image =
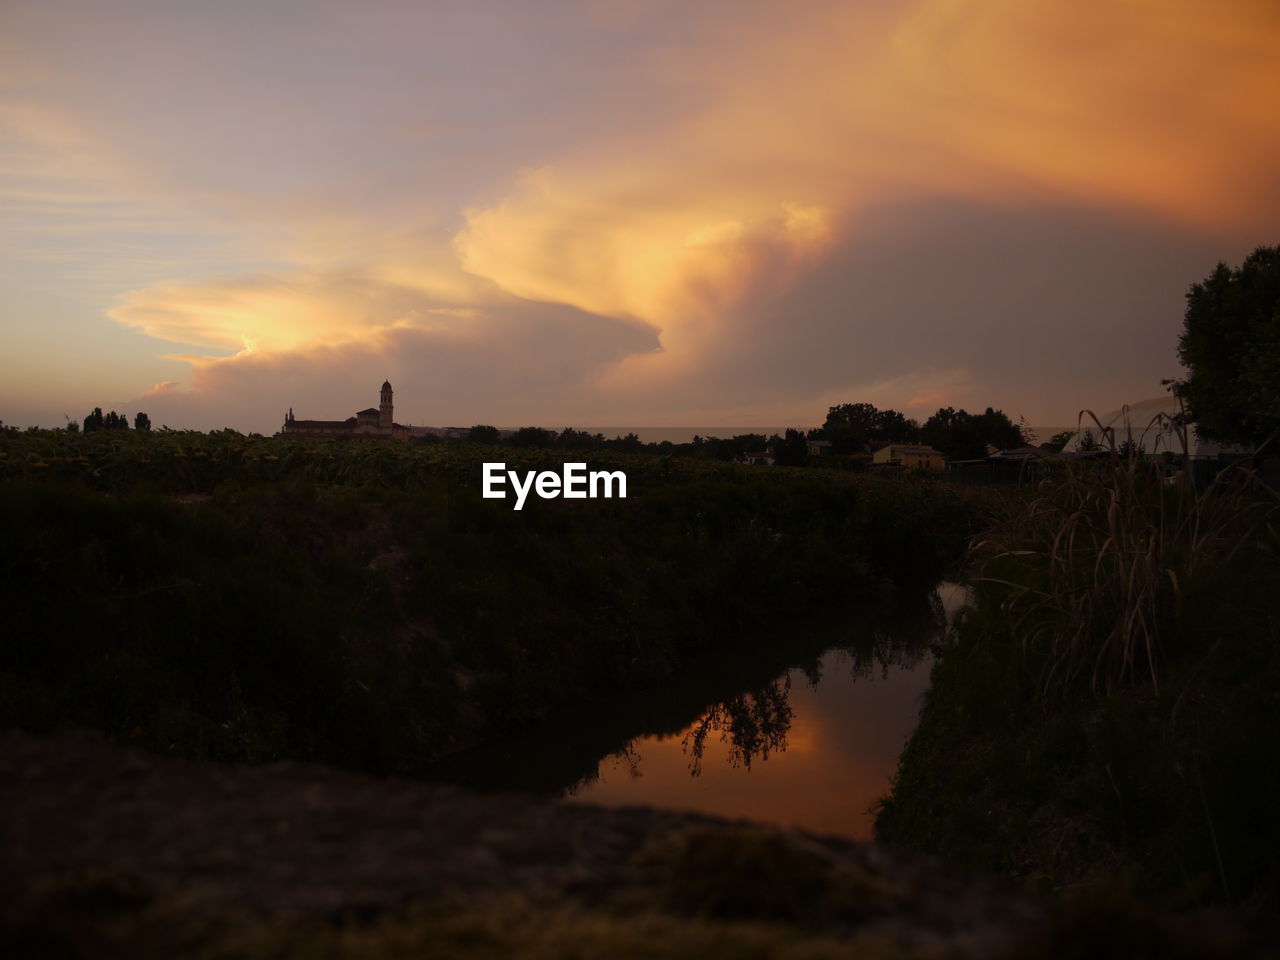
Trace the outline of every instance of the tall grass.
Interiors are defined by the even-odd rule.
[[[1222,567],[1264,528],[1274,524],[1280,500],[1247,465],[1232,465],[1201,489],[1194,484],[1184,424],[1159,414],[1141,434],[1172,435],[1180,440],[1180,457],[1166,456],[1165,464],[1182,466],[1173,476],[1164,476],[1161,462],[1145,458],[1131,430],[1123,444],[1088,411],[1103,436],[1103,449],[1094,457],[1056,461],[1031,497],[1008,499],[1005,514],[971,549],[979,580],[1008,588],[1002,606],[1028,660],[1042,664],[1042,692],[1052,694],[1087,679],[1094,690],[1108,692],[1122,685],[1148,682],[1158,690],[1163,646],[1188,582]]]

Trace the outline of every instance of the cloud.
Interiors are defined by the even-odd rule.
[[[1266,224],[1280,197],[1273,166],[1280,157],[1280,124],[1274,111],[1250,92],[1280,86],[1280,15],[1269,5],[1241,3],[1211,10],[1195,3],[1082,5],[1056,1],[979,3],[931,0],[892,20],[883,7],[809,3],[787,18],[751,18],[713,58],[693,52],[667,69],[701,94],[690,112],[674,111],[661,129],[640,129],[625,141],[569,149],[561,162],[525,175],[498,203],[471,208],[456,243],[465,268],[523,296],[569,303],[600,313],[639,316],[660,328],[664,352],[625,364],[615,375],[620,384],[648,376],[669,386],[673,372],[697,377],[752,335],[742,318],[781,298],[826,259],[868,246],[866,212],[940,196],[997,208],[1055,208],[1065,205],[1138,214],[1194,234]]]
[[[558,3],[533,14],[513,3],[479,19],[462,7],[436,14],[393,4],[372,18],[340,4],[318,4],[315,18],[127,14],[64,34],[59,17],[44,12],[49,64],[23,67],[52,104],[16,107],[22,143],[44,145],[22,158],[23,191],[51,190],[64,205],[120,187],[140,211],[170,211],[203,239],[149,265],[109,311],[117,323],[179,346],[191,377],[146,398],[206,420],[292,404],[324,417],[367,405],[365,382],[393,368],[426,419],[561,420],[819,419],[828,402],[866,399],[922,412],[932,402],[1078,409],[1082,392],[1140,393],[1170,372],[1182,290],[1222,256],[1266,239],[1280,211],[1280,119],[1259,92],[1280,87],[1280,9],[1263,2],[990,0],[842,3],[814,0],[781,8],[769,2],[709,3],[691,14],[672,5]],[[191,252],[215,232],[243,251],[243,263],[205,268]],[[171,236],[153,222],[107,234],[84,225],[91,246],[127,249],[136,236]],[[74,72],[97,57],[123,64],[102,83]],[[42,182],[40,157],[81,157]],[[87,178],[97,156],[105,179]]]
[[[132,402],[159,423],[215,428],[229,424],[260,431],[274,431],[290,405],[303,417],[339,420],[368,405],[381,380],[389,377],[398,389],[397,420],[410,424],[458,425],[518,419],[550,424],[589,404],[599,371],[624,356],[658,348],[652,329],[635,322],[588,314],[573,307],[528,301],[495,290],[477,305],[461,307],[414,288],[346,274],[335,276],[225,278],[207,288],[175,288],[151,292],[144,305],[136,302],[118,312],[121,320],[144,327],[151,334],[189,343],[204,339],[210,345],[245,345],[232,355],[184,356],[192,368],[189,387],[165,381]]]

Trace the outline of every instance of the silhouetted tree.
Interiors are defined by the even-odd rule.
[[[770,440],[761,434],[742,434],[729,438],[711,437],[703,438],[694,455],[727,461],[736,459],[748,453],[760,452],[770,447]]]
[[[1049,452],[1056,453],[1060,453],[1074,435],[1074,431],[1066,430],[1053,435],[1041,447]]]
[[[848,403],[830,407],[823,427],[820,432],[822,438],[831,442],[833,453],[856,453],[864,451],[871,442],[912,442],[918,439],[919,425],[897,410],[881,410],[869,403]]]
[[[488,444],[493,444],[498,442],[500,437],[500,432],[496,427],[489,425],[473,425],[468,432],[468,440],[472,442]]]
[[[637,452],[643,448],[643,444],[635,433],[629,433],[623,437],[616,437],[610,441],[606,441],[608,448],[628,452]]]
[[[805,437],[800,431],[793,429],[787,429],[784,437],[773,436],[770,446],[773,452],[775,464],[783,466],[802,466],[806,463],[808,455],[808,442]]]
[[[973,415],[964,410],[947,407],[938,410],[922,427],[920,432],[922,441],[942,452],[949,459],[978,459],[986,456],[988,443],[997,449],[1008,449],[1025,445],[1020,430],[1003,412],[988,407],[983,414]]]
[[[1179,359],[1189,372],[1185,380],[1175,385],[1200,436],[1226,443],[1259,444],[1280,427],[1280,247],[1258,247],[1235,271],[1220,262],[1209,277],[1190,288],[1178,350]]]
[[[510,437],[508,442],[516,446],[546,447],[551,446],[555,436],[551,431],[536,427],[523,427],[518,430]]]
[[[140,431],[150,431],[151,427],[151,423],[147,414],[143,412],[139,412],[135,415],[134,424],[134,429]]]
[[[92,412],[84,417],[83,424],[83,431],[86,433],[104,428],[104,417],[100,407],[95,407]]]
[[[1022,440],[1022,445],[1032,446],[1036,445],[1038,438],[1036,433],[1024,416],[1018,418],[1017,424]]]
[[[564,449],[573,450],[604,449],[606,441],[602,433],[592,434],[586,431],[565,427],[555,439],[556,446]]]

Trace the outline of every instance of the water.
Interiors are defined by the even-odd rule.
[[[885,794],[900,751],[916,724],[920,697],[928,685],[928,658],[890,667],[881,674],[860,674],[853,659],[844,651],[832,650],[821,657],[818,683],[795,668],[779,679],[791,714],[785,733],[766,738],[754,753],[739,743],[729,715],[713,711],[681,732],[638,737],[623,750],[602,760],[598,777],[570,788],[569,795],[574,800],[613,805],[638,804],[692,810],[732,818],[743,818],[863,839],[872,837],[872,804]]]
[[[690,668],[662,687],[562,711],[524,733],[483,746],[437,764],[428,776],[484,789],[518,790],[603,805],[648,805],[753,820],[863,840],[871,839],[875,802],[887,794],[900,751],[916,725],[921,698],[929,683],[929,648],[967,597],[964,587],[945,583],[935,595],[899,607],[893,616],[882,613],[857,618],[835,645],[819,637],[781,649],[775,641],[733,657],[718,657]]]

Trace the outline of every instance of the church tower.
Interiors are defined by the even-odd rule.
[[[379,411],[379,428],[389,430],[393,427],[393,391],[389,381],[384,381],[381,390],[381,395]]]

